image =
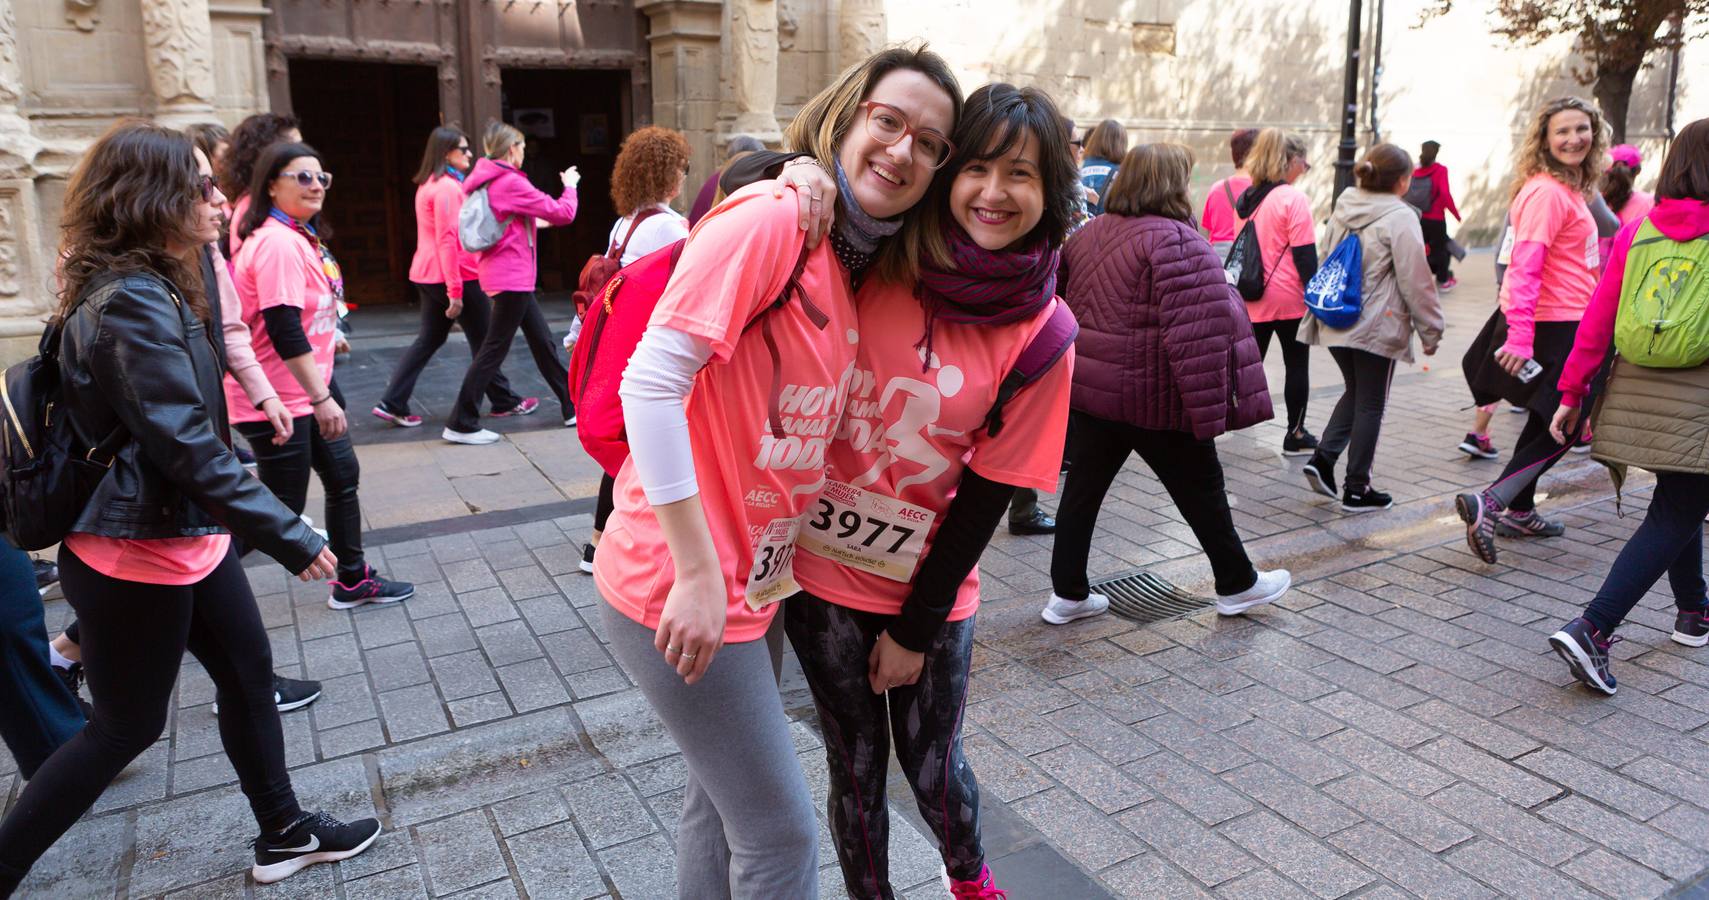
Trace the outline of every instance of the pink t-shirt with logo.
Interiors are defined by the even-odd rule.
[[[234,258],[235,280],[244,323],[249,327],[258,363],[292,417],[312,416],[312,399],[302,388],[273,345],[262,316],[262,310],[285,304],[301,311],[301,322],[323,385],[330,383],[334,361],[334,344],[337,319],[336,300],[319,254],[308,240],[283,222],[270,218],[250,235]],[[231,422],[265,422],[266,416],[254,407],[229,373],[224,382]]]
[[[713,358],[696,378],[685,409],[701,500],[727,589],[726,642],[744,642],[762,638],[789,583],[775,577],[794,553],[793,528],[824,487],[826,446],[843,412],[845,386],[852,373],[859,336],[847,275],[826,240],[810,252],[799,283],[814,306],[830,318],[824,330],[813,325],[798,299],[764,315],[781,354],[780,410],[785,437],[774,437],[767,418],[774,368],[759,326],[743,330],[785,287],[803,244],[793,192],[774,200],[770,180],[738,191],[703,218],[691,233],[678,265],[650,320],[708,342]],[[655,628],[676,574],[659,523],[646,500],[631,459],[623,465],[616,479],[615,508],[596,554],[594,577],[601,594],[616,610],[646,627]],[[757,610],[747,599],[755,582],[762,587]]]
[[[93,569],[111,578],[149,584],[181,586],[199,582],[215,569],[223,559],[231,546],[231,534],[223,534],[150,540],[114,538],[75,532],[67,535],[64,544]]]
[[[1520,266],[1511,267],[1503,282],[1500,298],[1503,311],[1510,314],[1529,305],[1533,321],[1579,321],[1594,291],[1602,266],[1597,229],[1583,195],[1545,173],[1532,176],[1515,196],[1510,212],[1512,224],[1508,239],[1515,246],[1530,243],[1543,247],[1542,267],[1538,283],[1531,284]],[[1511,256],[1512,249],[1504,247],[1501,252]]]
[[[1237,235],[1241,223],[1234,209],[1234,202],[1253,183],[1249,177],[1231,176],[1212,185],[1205,201],[1200,224],[1206,231],[1208,240],[1214,242],[1233,241]]]
[[[909,287],[877,283],[862,290],[857,303],[862,340],[848,394],[846,415],[828,454],[830,487],[803,523],[804,538],[794,568],[802,588],[829,602],[867,612],[897,615],[912,588],[911,580],[897,580],[928,553],[966,467],[996,482],[1054,492],[1063,452],[1072,383],[1073,348],[1043,377],[1020,391],[1003,409],[1004,427],[992,438],[984,425],[1000,384],[1034,335],[1048,322],[1050,308],[1029,320],[993,327],[937,322],[929,362],[915,345],[926,328],[926,312]],[[857,504],[836,505],[831,501],[855,496],[852,488],[922,508],[934,514],[917,557],[902,557],[892,578],[812,552],[815,521],[823,524],[819,533],[829,538],[846,529],[837,520]],[[892,546],[907,546],[894,525],[914,525],[920,517],[879,510],[853,534],[857,544],[876,534],[861,550],[882,554]],[[979,574],[976,566],[961,585],[948,621],[967,619],[979,605]]]
[[[1291,248],[1317,243],[1310,200],[1301,192],[1289,184],[1280,184],[1267,195],[1253,216],[1259,241],[1260,257],[1267,276],[1265,292],[1260,300],[1245,304],[1250,320],[1255,323],[1304,318],[1304,286],[1292,257]],[[1244,227],[1246,220],[1236,221],[1235,232]]]

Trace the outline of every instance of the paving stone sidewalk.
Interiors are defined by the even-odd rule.
[[[1468,462],[1452,450],[1466,419],[1464,389],[1450,373],[1401,374],[1378,455],[1378,483],[1398,499],[1390,512],[1352,517],[1305,489],[1297,461],[1278,457],[1281,428],[1272,422],[1219,441],[1237,519],[1256,564],[1292,568],[1297,586],[1279,605],[1230,620],[1206,613],[1144,627],[1110,616],[1053,629],[1036,616],[1048,587],[1049,539],[999,535],[988,550],[965,742],[983,789],[986,842],[997,878],[1017,897],[1656,897],[1694,880],[1709,864],[1709,659],[1669,641],[1671,597],[1651,594],[1615,646],[1621,694],[1604,700],[1576,688],[1544,638],[1586,602],[1648,501],[1640,478],[1617,504],[1598,466],[1575,455],[1544,480],[1545,506],[1570,526],[1565,538],[1502,544],[1502,565],[1486,566],[1469,556],[1448,502],[1455,491],[1488,482],[1499,464]],[[601,642],[592,581],[575,568],[589,517],[575,514],[384,544],[371,551],[388,573],[418,582],[418,596],[401,605],[332,612],[320,586],[302,586],[266,563],[250,568],[280,671],[324,679],[326,697],[284,718],[288,763],[303,802],[343,815],[379,815],[389,830],[369,854],[262,889],[245,878],[252,823],[217,740],[210,683],[193,662],[185,665],[169,730],[32,873],[26,895],[81,897],[675,897],[670,848],[685,774],[675,747]],[[1209,569],[1159,483],[1136,460],[1121,474],[1104,507],[1091,565],[1097,576],[1148,570],[1197,592],[1209,590]],[[892,791],[892,878],[908,898],[942,897],[936,856],[903,791]],[[822,799],[825,760],[798,676],[783,685],[804,770]],[[842,896],[828,841],[821,838],[822,897]],[[11,762],[0,755],[0,795],[14,803],[20,785]],[[1510,447],[1520,417],[1498,415],[1496,442]],[[1337,391],[1317,390],[1310,421],[1320,425]],[[50,625],[68,614],[50,600]],[[1467,302],[1455,321],[1481,317]]]

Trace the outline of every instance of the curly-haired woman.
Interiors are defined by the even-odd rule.
[[[223,366],[198,255],[217,234],[222,197],[186,135],[135,121],[119,123],[94,143],[69,180],[62,219],[64,288],[55,318],[59,374],[74,431],[112,447],[111,470],[89,497],[59,552],[65,595],[79,616],[89,687],[97,705],[89,723],[42,764],[0,826],[0,897],[10,896],[33,865],[164,730],[185,649],[197,657],[215,683],[221,739],[258,827],[252,875],[260,883],[276,882],[311,864],[349,858],[369,847],[381,829],[373,818],[347,824],[300,808],[286,766],[266,629],[232,540],[233,532],[307,580],[331,575],[338,562],[321,538],[238,464],[224,438]]]
[[[1516,158],[1509,231],[1498,256],[1509,264],[1500,293],[1500,311],[1491,318],[1466,354],[1463,366],[1475,403],[1486,404],[1501,399],[1526,408],[1528,417],[1508,466],[1487,490],[1459,494],[1455,505],[1466,526],[1469,549],[1486,563],[1496,562],[1495,537],[1561,536],[1565,527],[1536,513],[1535,483],[1569,448],[1550,437],[1550,420],[1562,398],[1557,385],[1600,274],[1599,231],[1586,204],[1598,186],[1605,163],[1608,131],[1597,108],[1580,98],[1566,97],[1547,102],[1536,112]]]
[[[259,113],[246,118],[229,134],[229,143],[222,163],[216,163],[216,176],[222,192],[228,199],[227,247],[221,248],[226,259],[233,259],[245,238],[237,233],[237,223],[244,217],[249,205],[248,190],[256,162],[268,147],[278,142],[299,143],[303,140],[298,121],[294,116],[271,113]]]
[[[681,194],[690,166],[691,150],[682,133],[656,126],[647,126],[626,137],[615,164],[610,195],[616,209],[626,211],[609,232],[610,254],[621,251],[620,265],[626,265],[688,236],[688,222],[668,205]],[[595,550],[614,506],[614,477],[608,473],[602,477],[591,540],[584,548],[581,570],[592,574]]]

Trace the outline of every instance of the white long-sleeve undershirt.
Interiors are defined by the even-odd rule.
[[[649,503],[656,506],[686,499],[699,493],[684,404],[697,374],[713,354],[708,342],[682,331],[664,326],[652,326],[647,329],[625,369],[619,391],[635,471]]]

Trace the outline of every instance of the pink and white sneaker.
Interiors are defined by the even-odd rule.
[[[538,409],[540,402],[537,397],[528,397],[522,399],[517,406],[508,410],[491,412],[490,415],[497,418],[530,415]]]
[[[377,405],[371,409],[373,415],[398,427],[411,428],[420,426],[423,421],[420,416],[406,413],[401,415],[390,412],[381,405]]]
[[[951,895],[956,900],[1007,900],[1008,894],[995,886],[988,866],[983,866],[978,879],[966,881],[957,881],[945,875]]]

